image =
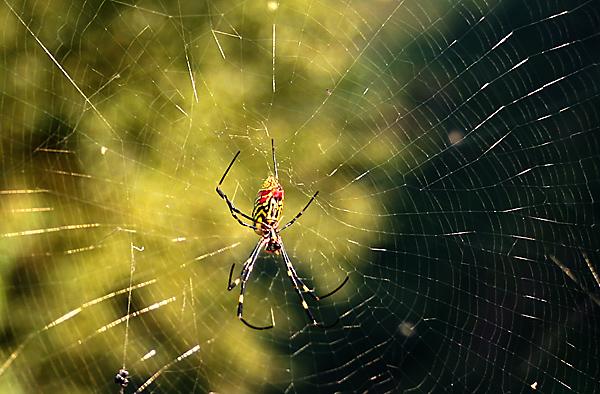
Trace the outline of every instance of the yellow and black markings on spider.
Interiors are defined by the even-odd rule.
[[[226,202],[232,216],[243,226],[253,229],[261,238],[248,258],[244,263],[239,277],[232,281],[235,262],[230,268],[228,290],[233,290],[237,285],[241,286],[238,302],[237,316],[248,327],[259,330],[274,328],[274,318],[271,309],[271,324],[267,326],[256,326],[249,323],[243,318],[243,304],[246,285],[258,257],[263,249],[268,253],[282,256],[286,267],[287,273],[306,313],[311,323],[316,326],[328,328],[338,323],[336,322],[327,326],[317,322],[304,297],[304,293],[309,294],[314,300],[319,301],[334,294],[346,284],[349,279],[347,275],[341,284],[331,292],[318,297],[302,280],[298,275],[284,247],[280,233],[298,220],[318,195],[318,191],[313,195],[301,211],[282,227],[279,226],[283,210],[284,196],[284,190],[279,182],[277,165],[275,154],[274,140],[271,140],[274,169],[274,173],[266,178],[258,192],[251,216],[243,213],[235,207],[233,203],[221,189],[221,185],[240,153],[238,151],[225,171],[216,188],[217,193]],[[243,219],[250,222],[246,223]]]
[[[283,189],[274,175],[269,175],[263,183],[257,194],[252,214],[253,221],[257,229],[255,230],[258,235],[263,235],[265,226],[272,226],[280,221],[283,207],[284,195]]]

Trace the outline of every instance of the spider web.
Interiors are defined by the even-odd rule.
[[[120,392],[113,378],[122,367],[130,372],[130,382],[123,392],[418,392],[597,391],[600,386],[599,173],[599,3],[595,1],[214,1],[2,1],[0,5],[0,114],[1,162],[0,283],[1,331],[0,390],[14,392]],[[350,281],[334,296],[309,304],[319,321],[340,323],[328,330],[310,326],[280,258],[262,254],[249,281],[243,316],[257,326],[275,322],[275,329],[254,332],[236,319],[237,291],[225,291],[232,262],[238,271],[259,238],[233,220],[214,188],[237,149],[243,151],[222,186],[238,208],[249,214],[260,183],[271,172],[270,138],[276,142],[280,181],[287,192],[283,221],[291,219],[318,189],[318,199],[281,237],[300,276],[321,295],[333,289],[348,276]]]

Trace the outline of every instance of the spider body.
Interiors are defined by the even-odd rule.
[[[255,231],[258,235],[269,238],[265,252],[278,254],[281,248],[277,231],[282,214],[284,199],[284,191],[282,187],[275,176],[270,175],[263,183],[257,194],[252,213],[252,217],[255,228],[256,227]]]
[[[275,157],[274,143],[271,139],[274,168],[274,173],[267,177],[258,191],[251,216],[240,211],[220,188],[226,176],[240,153],[238,151],[225,171],[216,188],[217,193],[227,204],[231,214],[242,226],[252,228],[261,238],[243,266],[239,277],[232,281],[235,262],[230,269],[228,290],[231,290],[239,284],[241,288],[238,302],[237,315],[240,320],[249,327],[258,330],[273,328],[274,322],[272,316],[272,324],[268,326],[255,326],[247,322],[243,317],[243,306],[245,289],[255,263],[262,250],[275,255],[282,255],[286,268],[287,273],[306,313],[312,324],[316,326],[326,327],[316,321],[304,297],[305,292],[317,301],[321,300],[333,294],[342,288],[348,280],[348,275],[336,289],[323,296],[317,296],[312,289],[307,287],[297,273],[284,247],[280,233],[295,222],[304,212],[318,195],[318,191],[314,194],[304,208],[286,224],[280,227],[280,222],[282,215],[284,199],[284,191],[278,179],[277,163]],[[244,222],[242,218],[247,219],[251,224]]]

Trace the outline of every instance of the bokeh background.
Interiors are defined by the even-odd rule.
[[[3,0],[0,6],[0,392],[120,392],[113,376],[123,367],[131,373],[130,385],[122,391],[247,393],[258,392],[596,392],[600,386],[600,255],[599,251],[600,109],[600,4],[596,1],[411,1],[275,1],[59,0],[50,2]],[[239,290],[225,290],[232,262],[239,269],[259,238],[250,230],[236,224],[214,188],[237,149],[243,151],[222,186],[240,209],[250,214],[257,189],[272,169],[270,139],[276,140],[280,179],[286,191],[284,220],[292,218],[318,189],[319,197],[297,223],[282,234],[287,250],[301,276],[321,294],[350,279],[336,295],[310,306],[321,322],[340,322],[328,330],[309,326],[280,259],[263,254],[255,267],[245,298],[245,318],[259,326],[275,320],[274,330],[252,331],[234,316]]]

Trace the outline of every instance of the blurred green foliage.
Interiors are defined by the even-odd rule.
[[[374,210],[363,187],[351,185],[343,193],[352,202],[336,204],[336,214],[331,216],[331,193],[347,184],[343,177],[326,177],[334,162],[361,165],[360,157],[346,159],[342,141],[360,145],[360,135],[341,134],[352,98],[326,96],[352,64],[363,18],[359,13],[334,17],[332,4],[311,8],[308,2],[289,3],[275,10],[268,2],[144,2],[139,4],[101,1],[36,3],[6,2],[0,8],[2,61],[1,68],[2,189],[16,194],[2,195],[3,215],[0,244],[2,264],[2,360],[8,360],[2,370],[2,387],[12,392],[34,388],[49,392],[94,390],[111,387],[113,374],[126,362],[137,384],[199,342],[201,351],[184,362],[201,391],[251,392],[268,387],[283,389],[291,367],[274,344],[285,344],[288,331],[302,327],[305,318],[288,284],[269,275],[286,279],[269,258],[262,259],[267,271],[249,286],[246,311],[249,320],[269,319],[269,307],[276,311],[277,329],[265,334],[249,331],[234,318],[237,295],[225,292],[227,272],[232,261],[242,263],[257,237],[236,224],[213,189],[236,148],[244,152],[223,186],[244,211],[250,211],[256,189],[270,169],[269,138],[276,138],[283,182],[287,194],[286,217],[290,218],[317,188],[325,197],[302,218],[302,228],[290,230],[285,240],[302,273],[318,288],[332,288],[358,264],[347,257],[345,236],[338,228],[352,214],[340,208],[364,213]],[[123,321],[128,309],[128,285],[153,281],[131,292],[131,312],[138,311],[165,300],[173,302]],[[321,110],[313,123],[303,124],[326,98],[338,109]],[[165,378],[167,391],[190,386],[188,381]],[[371,215],[352,222],[365,228],[376,225]],[[357,231],[352,239],[366,244],[369,233]],[[273,71],[272,31],[276,34],[275,75]],[[347,96],[358,95],[358,86],[341,89]],[[139,360],[152,348],[158,354],[145,362]],[[351,284],[338,301],[350,296]],[[129,338],[124,358],[126,330]]]

